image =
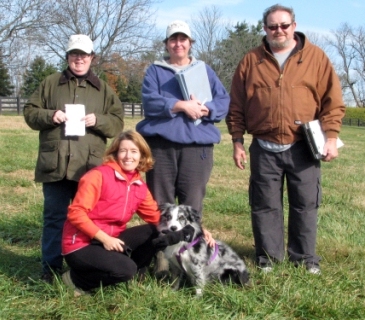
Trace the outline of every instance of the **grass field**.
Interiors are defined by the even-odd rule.
[[[0,315],[0,319],[143,319],[316,319],[365,319],[365,194],[365,128],[344,127],[340,136],[346,145],[340,151],[340,157],[331,163],[322,163],[323,201],[320,209],[317,252],[321,257],[322,276],[309,275],[303,268],[295,268],[287,261],[275,267],[272,273],[265,275],[256,270],[253,263],[254,252],[247,192],[248,187],[249,169],[240,172],[233,164],[231,141],[223,122],[219,126],[222,132],[222,142],[215,147],[215,163],[204,205],[204,224],[216,237],[229,243],[245,260],[251,273],[252,287],[244,288],[214,284],[208,285],[202,299],[195,298],[193,289],[187,288],[174,292],[165,284],[159,284],[151,275],[143,282],[133,281],[113,287],[102,288],[93,295],[75,298],[59,280],[52,285],[40,282],[40,244],[42,217],[42,199],[41,185],[33,182],[33,177],[38,145],[38,133],[29,129],[21,116],[0,116]],[[133,128],[138,120],[126,119],[126,129]],[[140,223],[137,218],[132,223]]]

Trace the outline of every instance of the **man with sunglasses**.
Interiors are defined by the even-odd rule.
[[[79,179],[88,170],[101,164],[106,145],[107,139],[116,136],[123,128],[123,108],[118,97],[112,89],[92,72],[90,67],[95,55],[93,49],[93,41],[86,35],[79,34],[71,36],[67,44],[66,57],[68,68],[61,73],[56,73],[47,77],[33,94],[25,105],[24,110],[25,121],[34,130],[39,130],[39,147],[38,158],[35,171],[35,182],[42,182],[44,199],[42,245],[42,281],[51,282],[55,273],[60,273],[63,265],[63,258],[61,254],[61,242],[63,226],[66,219],[67,209],[76,193]],[[65,111],[67,106],[68,110],[74,111],[83,104],[86,113],[74,122],[84,127],[81,133],[70,133],[66,128],[66,122],[71,121],[69,114]]]
[[[284,186],[285,180],[289,203],[287,252],[289,260],[297,266],[304,265],[311,274],[320,274],[319,258],[316,254],[317,220],[317,211],[321,201],[321,184],[320,161],[312,159],[300,125],[318,118],[327,137],[322,161],[330,161],[339,156],[336,143],[345,109],[343,101],[340,82],[330,61],[322,50],[309,42],[303,33],[296,32],[295,15],[293,9],[276,4],[264,12],[263,17],[265,35],[262,45],[252,50],[240,61],[232,81],[230,106],[226,121],[234,146],[233,158],[236,166],[244,170],[247,158],[243,137],[244,133],[252,134],[253,140],[249,148],[251,172],[249,190],[249,196],[257,266],[264,272],[272,272],[274,263],[283,261],[285,254],[283,201]]]

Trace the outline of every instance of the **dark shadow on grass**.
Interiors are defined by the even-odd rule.
[[[253,264],[255,261],[255,248],[252,246],[244,246],[235,244],[230,242],[226,242],[239,256],[240,257],[246,262],[248,260],[252,262]]]
[[[32,211],[11,216],[5,214],[0,224],[0,272],[9,277],[29,284],[30,279],[39,280],[41,268],[40,257],[41,224],[36,215],[32,214]]]
[[[12,278],[25,283],[30,283],[32,278],[34,281],[39,279],[41,267],[40,260],[38,254],[34,254],[30,256],[23,255],[16,253],[4,248],[1,245],[0,250],[0,272],[10,278]]]

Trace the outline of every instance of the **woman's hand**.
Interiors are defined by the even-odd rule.
[[[190,118],[194,120],[196,120],[209,115],[209,109],[198,100],[192,95],[191,100],[185,101],[182,100],[177,102],[172,110],[172,112],[176,113],[179,112],[183,112]]]
[[[204,236],[204,238],[207,243],[210,247],[214,247],[216,242],[215,241],[213,238],[211,233],[207,230],[203,228],[203,231],[202,229]]]
[[[58,124],[60,124],[66,121],[67,120],[67,116],[66,115],[62,110],[57,110],[54,114],[52,118],[53,123]]]
[[[121,240],[118,238],[112,237],[107,234],[101,230],[99,230],[95,235],[95,237],[94,238],[102,243],[104,247],[107,251],[111,251],[124,252],[123,246],[125,243]]]
[[[80,119],[85,121],[85,126],[88,127],[92,127],[96,125],[96,117],[94,113],[90,113],[92,114],[87,114],[84,118]]]

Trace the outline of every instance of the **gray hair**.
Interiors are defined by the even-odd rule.
[[[263,14],[263,20],[265,27],[267,24],[267,19],[268,15],[274,12],[279,11],[284,11],[289,13],[291,17],[292,22],[296,21],[295,20],[295,15],[294,10],[290,7],[283,6],[279,4],[276,4],[266,9]]]

